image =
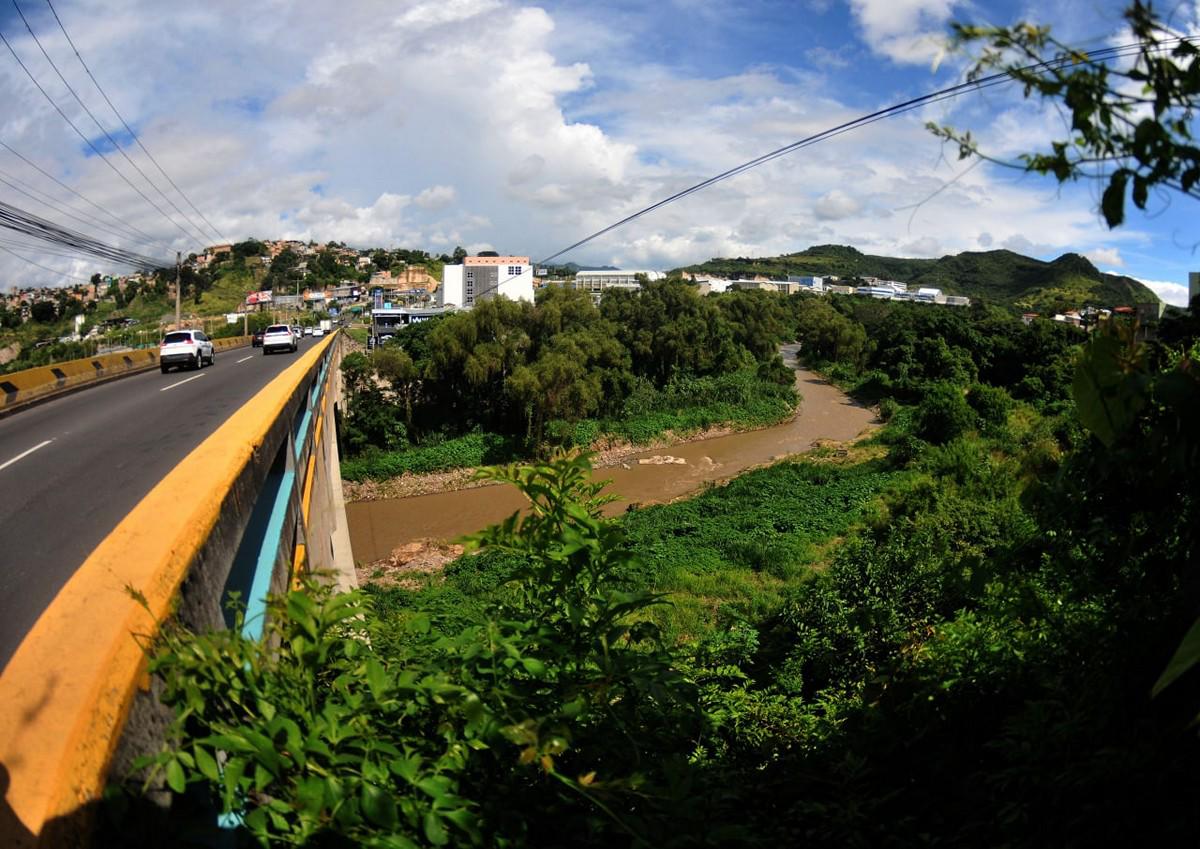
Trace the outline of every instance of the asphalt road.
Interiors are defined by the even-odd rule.
[[[23,637],[60,589],[96,546],[166,473],[279,373],[294,362],[299,353],[263,355],[261,349],[243,348],[219,353],[214,366],[194,371],[148,372],[106,383],[14,414],[0,420],[0,669],[6,664]],[[303,339],[301,353],[315,340]]]

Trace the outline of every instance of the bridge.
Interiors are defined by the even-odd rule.
[[[172,614],[193,629],[229,626],[224,600],[235,590],[246,603],[245,630],[261,634],[266,599],[306,573],[320,573],[344,588],[355,582],[341,493],[335,433],[343,333],[303,342],[298,354],[264,356],[244,337],[221,341],[213,367],[160,375],[155,351],[134,352],[0,376],[0,616],[0,845],[16,847],[83,845],[107,779],[158,744],[164,709],[154,700],[139,637],[152,634]]]

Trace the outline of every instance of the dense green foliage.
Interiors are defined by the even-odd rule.
[[[493,477],[518,485],[534,503],[532,512],[478,534],[476,544],[507,555],[514,568],[500,580],[503,588],[455,633],[431,632],[428,617],[407,619],[402,643],[359,593],[334,597],[314,586],[288,594],[273,607],[265,642],[246,639],[239,628],[197,637],[175,629],[163,633],[152,667],[165,681],[164,700],[177,708],[172,737],[180,745],[148,761],[175,793],[193,787],[195,800],[209,800],[263,845],[294,844],[381,846],[456,845],[516,846],[560,842],[601,846],[663,828],[656,818],[662,808],[686,807],[682,757],[668,755],[661,743],[696,727],[694,686],[686,681],[650,624],[637,615],[657,602],[653,594],[616,590],[610,575],[635,568],[635,558],[616,527],[599,519],[598,484],[590,483],[586,461],[564,459],[549,466],[499,469]]]
[[[1101,307],[1157,302],[1157,296],[1138,281],[1128,277],[1101,273],[1085,257],[1068,253],[1048,263],[1006,250],[969,252],[933,259],[912,259],[868,255],[848,246],[822,245],[784,256],[759,258],[717,258],[681,270],[734,278],[764,274],[778,279],[790,275],[838,276],[848,282],[867,276],[904,281],[911,290],[920,287],[938,287],[948,294],[965,295],[990,304],[1051,313],[1090,304]]]
[[[749,427],[779,422],[795,409],[793,378],[775,349],[790,332],[781,298],[754,291],[716,299],[701,298],[692,286],[666,281],[635,292],[616,291],[606,295],[598,310],[586,293],[555,287],[540,291],[535,305],[501,298],[482,302],[472,310],[404,328],[393,341],[368,354],[348,356],[342,365],[350,400],[340,433],[351,460],[345,473],[349,478],[384,477],[404,471],[477,464],[511,456],[486,452],[484,445],[518,445],[528,454],[553,446],[589,445],[600,434],[642,443],[668,430],[681,433],[723,423]]]

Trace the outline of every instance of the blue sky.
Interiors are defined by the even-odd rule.
[[[950,20],[1002,23],[1028,18],[1048,23],[1070,43],[1099,48],[1119,40],[1119,3],[1071,0],[1053,5],[912,0],[794,0],[518,3],[507,0],[211,2],[169,10],[152,0],[56,0],[58,14],[108,94],[169,174],[226,239],[289,237],[442,251],[491,248],[541,258],[672,192],[797,138],[961,79],[964,59],[940,51]],[[577,262],[663,269],[720,256],[774,255],[832,241],[882,255],[925,256],[1004,247],[1046,259],[1071,250],[1090,256],[1099,268],[1149,280],[1167,300],[1179,302],[1188,270],[1200,268],[1192,204],[1163,194],[1117,231],[1108,231],[1097,214],[1097,186],[1067,185],[993,166],[967,167],[922,127],[930,119],[972,130],[990,151],[1009,157],[1061,135],[1062,121],[1052,110],[1023,102],[1016,92],[993,90],[874,125],[764,166],[636,221],[564,257]],[[192,250],[215,239],[199,221],[169,223],[76,137],[0,45],[0,138],[109,211],[160,239],[157,251]],[[43,0],[19,0],[39,38],[77,91],[115,137],[118,124],[75,60]],[[90,137],[103,137],[58,81],[11,7],[3,7],[0,28],[52,96]],[[0,284],[49,282],[46,273],[0,251]],[[98,268],[16,246],[0,233],[0,246],[82,278]],[[0,170],[63,195],[9,154],[0,150]],[[1179,28],[1195,32],[1200,14],[1195,1],[1170,8]],[[0,199],[53,216],[0,184]],[[166,210],[166,201],[112,155],[108,156]],[[158,176],[137,150],[126,149],[153,178]],[[160,186],[182,208],[191,210],[161,179]]]

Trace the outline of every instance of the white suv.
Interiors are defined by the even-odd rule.
[[[199,368],[206,363],[212,365],[215,361],[215,353],[213,343],[201,330],[178,330],[167,333],[160,344],[159,355],[161,372],[166,374],[172,366]]]
[[[262,347],[264,356],[278,350],[286,350],[292,352],[297,351],[297,341],[289,325],[271,325],[265,330]]]

